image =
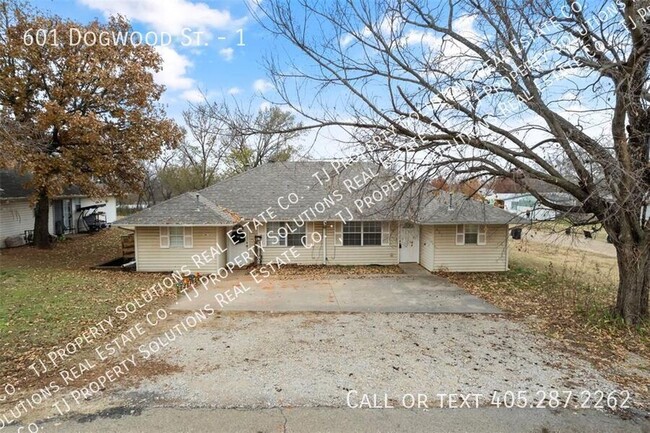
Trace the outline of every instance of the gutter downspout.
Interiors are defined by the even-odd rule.
[[[323,264],[326,265],[327,263],[327,222],[326,220],[323,224],[323,241],[322,239],[323,245]]]

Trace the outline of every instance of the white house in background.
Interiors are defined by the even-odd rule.
[[[457,197],[429,188],[420,194],[398,174],[371,163],[355,163],[344,168],[332,161],[271,162],[224,180],[198,192],[184,194],[119,220],[116,225],[131,228],[135,233],[136,270],[156,272],[179,270],[184,267],[204,273],[216,272],[221,268],[242,267],[252,262],[275,263],[278,259],[295,264],[359,265],[393,265],[405,262],[419,263],[430,271],[442,269],[461,272],[507,270],[509,224],[520,224],[528,221],[482,202]]]
[[[26,233],[34,229],[34,210],[29,200],[33,191],[26,187],[30,179],[29,175],[22,175],[12,170],[0,170],[0,248],[5,248],[5,238],[19,236],[24,237]],[[80,193],[79,189],[75,187],[69,187],[62,194],[51,201],[49,215],[49,230],[51,234],[60,235],[82,231],[87,228],[81,218],[82,213],[79,209],[92,205],[106,205],[99,208],[96,212],[103,212],[106,222],[110,224],[117,219],[116,210],[116,198],[111,196],[98,199],[94,199]]]
[[[483,191],[486,201],[492,205],[534,221],[543,221],[554,220],[560,215],[557,211],[546,206],[539,202],[537,198],[523,188],[523,186],[509,179],[503,179],[493,190],[490,186]],[[527,178],[522,178],[521,182],[525,184],[530,188],[550,202],[571,206],[575,206],[579,204],[576,199],[556,186],[540,180]]]
[[[558,216],[557,211],[540,204],[535,196],[529,193],[496,193],[485,196],[485,199],[491,204],[512,213],[528,218],[535,221],[553,220]]]

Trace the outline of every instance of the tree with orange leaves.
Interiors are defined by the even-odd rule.
[[[34,239],[37,246],[44,248],[51,246],[48,225],[50,199],[69,185],[76,185],[86,194],[93,196],[122,193],[137,190],[143,178],[142,161],[154,159],[165,146],[175,147],[182,137],[181,130],[168,118],[158,101],[165,88],[154,83],[153,73],[161,69],[162,60],[152,46],[126,43],[78,43],[69,35],[84,34],[128,34],[132,29],[124,17],[111,17],[106,25],[96,21],[85,25],[36,11],[19,2],[0,0],[0,165],[33,174],[30,186],[34,189],[35,216]]]

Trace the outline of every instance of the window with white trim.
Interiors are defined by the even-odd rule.
[[[478,239],[479,225],[468,224],[464,226],[464,232],[465,244],[478,244]]]
[[[363,237],[362,241],[363,245],[382,245],[382,226],[381,222],[368,221],[363,223]]]
[[[171,227],[161,226],[159,228],[160,248],[193,248],[193,227]]]
[[[306,223],[303,222],[301,226],[294,222],[290,222],[285,224],[288,231],[286,239],[286,243],[288,247],[294,246],[301,247],[306,245]]]
[[[287,230],[285,222],[269,222],[266,227],[266,246],[287,246]]]
[[[487,225],[467,224],[456,225],[456,245],[486,245],[486,231]]]
[[[266,227],[266,246],[294,246],[301,247],[306,245],[307,229],[307,222],[303,222],[300,226],[297,222],[269,222]]]
[[[388,241],[388,237],[384,234],[384,230],[388,230],[390,228],[381,222],[373,221],[350,221],[342,225],[342,246],[378,246],[382,245],[382,238],[386,242]]]
[[[343,246],[362,246],[362,222],[354,221],[350,221],[343,225]]]
[[[185,243],[184,240],[184,227],[169,227],[169,244],[170,248],[184,248]]]

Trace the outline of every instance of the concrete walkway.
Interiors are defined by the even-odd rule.
[[[537,433],[542,432],[647,433],[650,426],[650,421],[639,417],[628,420],[594,410],[505,409],[501,408],[408,410],[404,409],[360,409],[306,408],[284,409],[280,408],[249,410],[235,409],[179,409],[165,408],[141,409],[118,408],[103,413],[81,416],[68,420],[41,424],[42,431],[49,433],[136,433],[154,432],[159,433],[203,432],[242,433],[276,432],[280,433],[299,432],[414,432],[479,433],[490,432]],[[11,433],[28,430],[10,427],[2,430]]]
[[[376,275],[357,277],[332,276],[314,279],[298,278],[282,279],[270,277],[257,282],[247,273],[238,273],[235,277],[204,289],[200,288],[195,298],[189,299],[183,296],[171,308],[177,310],[196,310],[209,303],[216,309],[227,311],[290,312],[363,312],[418,313],[486,313],[490,314],[501,313],[499,309],[474,296],[443,278],[433,275],[416,265],[418,267],[407,267],[407,273],[399,275]],[[246,292],[240,291],[234,299],[233,285],[246,288]],[[228,301],[228,293],[232,297]]]

